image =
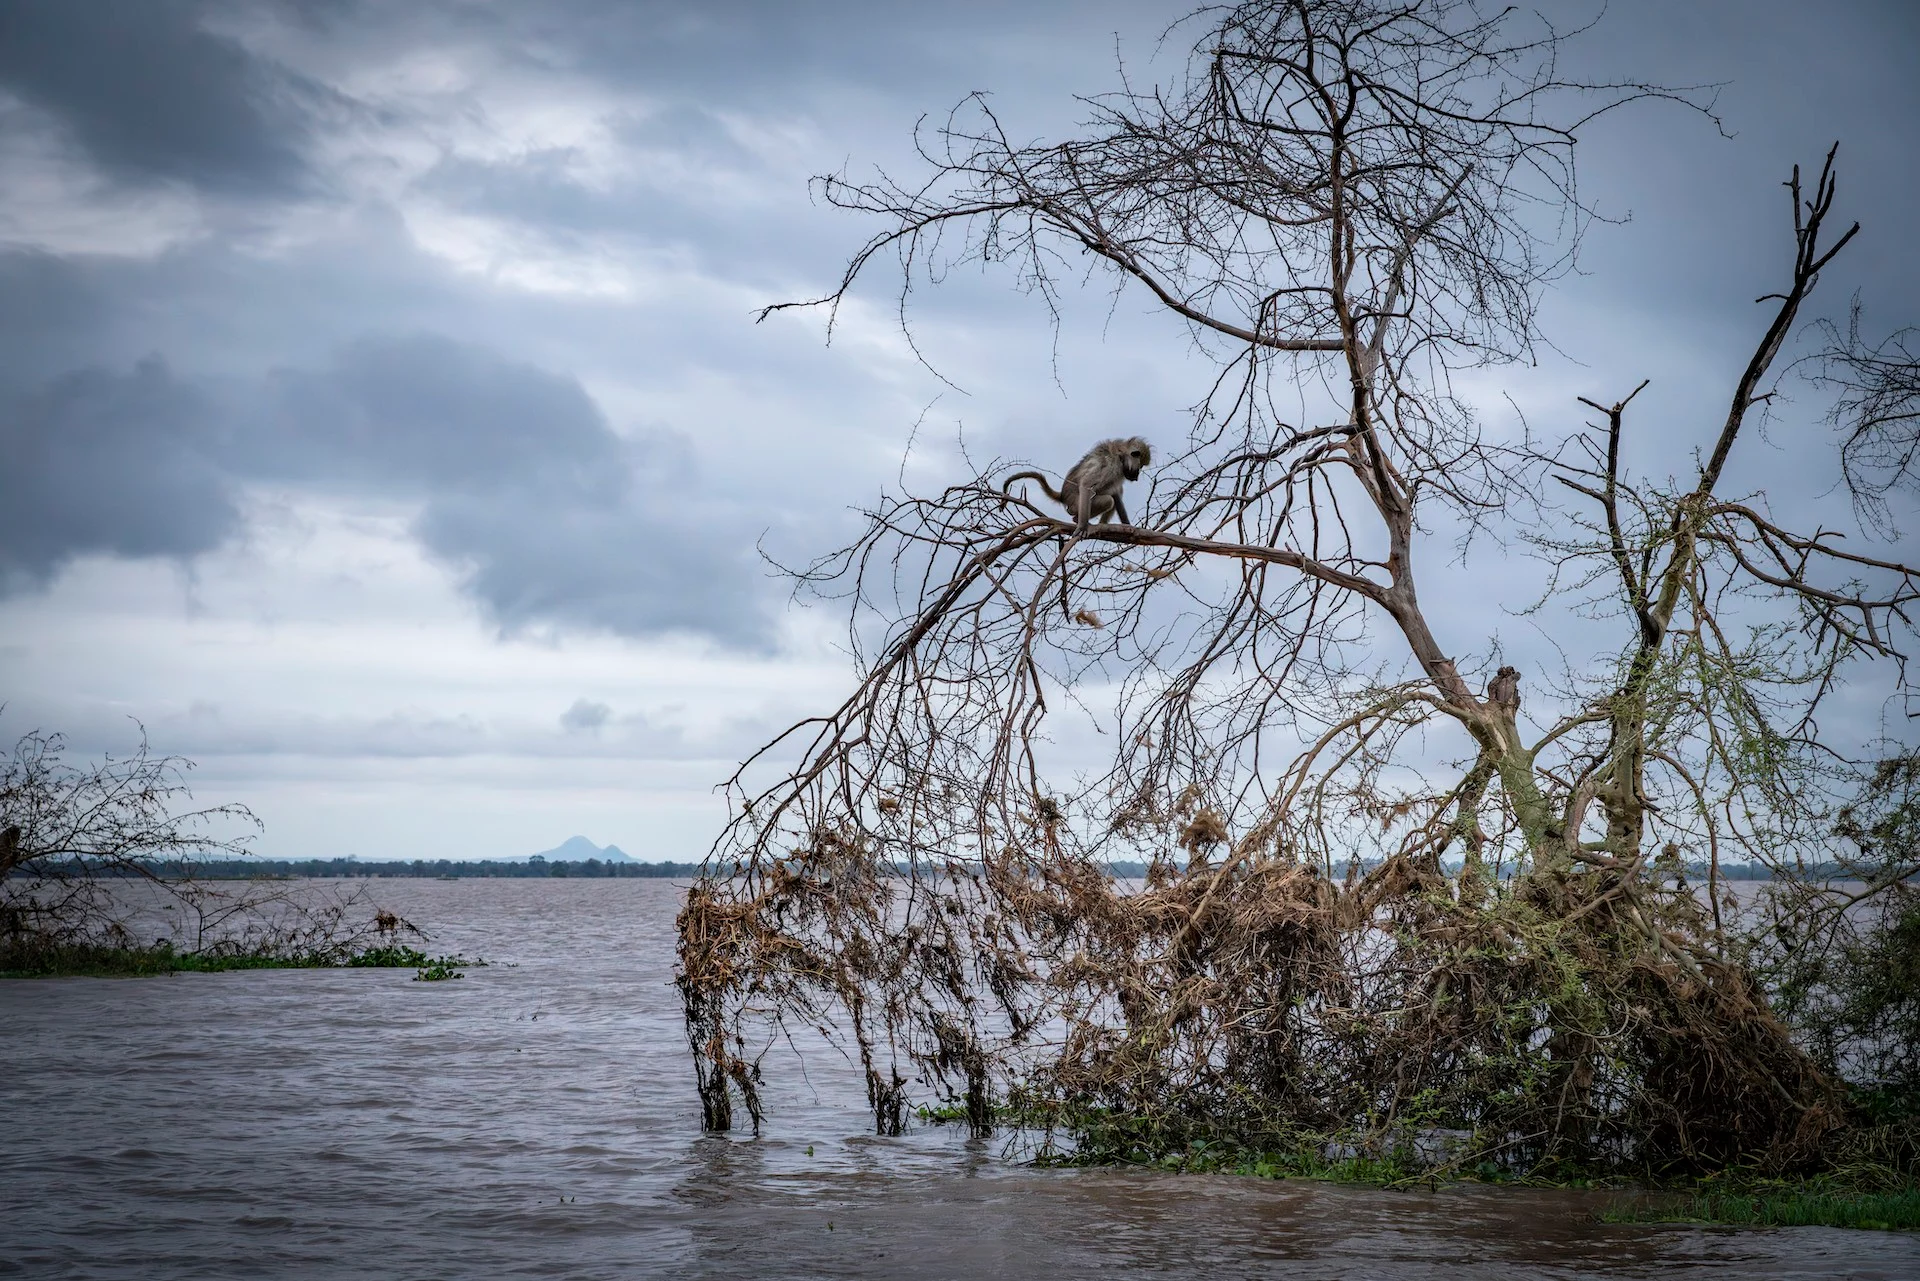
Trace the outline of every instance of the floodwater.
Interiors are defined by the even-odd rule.
[[[415,983],[409,970],[265,971],[143,979],[0,980],[0,1276],[136,1278],[387,1277],[1071,1278],[1089,1275],[1313,1278],[1920,1277],[1920,1235],[1824,1229],[1746,1230],[1597,1224],[1590,1196],[1504,1189],[1389,1192],[1289,1181],[1027,1168],[947,1127],[928,1127],[894,1140],[871,1136],[856,1078],[823,1049],[773,1082],[773,1116],[762,1138],[701,1135],[671,973],[676,884],[650,880],[376,881],[376,897],[433,934],[432,949],[482,954],[495,963],[456,982]]]

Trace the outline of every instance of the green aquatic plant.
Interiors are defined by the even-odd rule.
[[[1676,1196],[1642,1194],[1615,1202],[1597,1214],[1602,1221],[1621,1223],[1686,1222],[1769,1227],[1824,1226],[1877,1230],[1920,1230],[1920,1183],[1889,1191],[1852,1190],[1816,1181],[1799,1184],[1767,1184],[1745,1189],[1702,1188]]]
[[[404,944],[383,944],[340,955],[332,950],[287,951],[268,946],[251,949],[231,947],[197,951],[178,951],[166,940],[145,947],[75,943],[14,950],[0,954],[0,978],[90,977],[135,977],[182,973],[207,973],[275,969],[380,968],[420,968],[422,977],[443,978],[460,977],[458,966],[487,966],[486,960],[455,955],[436,957]]]
[[[429,957],[417,948],[395,943],[367,948],[356,954],[345,963],[350,967],[363,968],[399,968],[423,966],[429,963]]]
[[[414,977],[414,981],[443,981],[453,979],[460,979],[466,977],[457,967],[464,966],[484,966],[487,962],[478,959],[470,960],[455,955],[432,958],[425,961]]]
[[[160,975],[179,971],[185,958],[167,948],[133,948],[76,943],[47,945],[31,948],[9,948],[0,954],[0,978],[93,977],[130,977]]]

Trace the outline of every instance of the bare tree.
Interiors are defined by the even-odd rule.
[[[63,737],[34,730],[20,736],[0,768],[0,969],[36,970],[73,952],[137,953],[152,946],[160,929],[168,947],[189,954],[297,959],[303,963],[343,963],[376,937],[420,932],[391,914],[374,914],[364,892],[315,893],[281,883],[202,878],[193,873],[207,859],[247,856],[260,821],[242,804],[193,807],[186,758],[152,753],[143,731],[133,752],[78,765],[68,763]]]
[[[259,827],[252,813],[239,804],[182,810],[181,803],[192,798],[184,779],[191,763],[177,757],[153,755],[143,733],[137,748],[127,757],[108,756],[86,768],[64,762],[65,742],[57,735],[31,731],[18,739],[0,780],[0,923],[12,949],[128,941],[118,923],[127,905],[114,899],[112,882],[128,879],[150,882],[171,895],[188,887],[160,876],[159,865],[168,860],[247,853],[246,829]],[[222,835],[217,829],[236,825],[241,835]]]
[[[1833,777],[1813,713],[1853,659],[1898,660],[1920,583],[1913,569],[1777,523],[1760,495],[1723,496],[1721,483],[1820,275],[1857,231],[1832,228],[1834,156],[1808,187],[1793,172],[1791,264],[1696,475],[1662,479],[1625,475],[1621,447],[1634,394],[1585,401],[1601,421],[1560,441],[1492,439],[1452,388],[1458,370],[1527,356],[1540,292],[1565,268],[1589,217],[1571,166],[1575,132],[1597,114],[1641,98],[1688,99],[1650,85],[1569,83],[1555,70],[1561,35],[1459,0],[1263,0],[1209,11],[1184,83],[1094,100],[1081,138],[1018,146],[982,100],[972,101],[923,146],[924,180],[820,180],[828,200],[883,221],[823,306],[892,254],[908,291],[958,258],[1009,263],[1045,299],[1089,258],[1159,302],[1219,364],[1183,452],[1159,473],[1146,517],[1082,531],[1004,491],[998,463],[936,495],[887,498],[856,542],[798,574],[802,586],[847,599],[861,679],[842,706],[790,728],[729,780],[735,812],[681,918],[681,982],[708,1126],[726,1128],[737,1095],[759,1120],[759,1053],[780,1029],[811,1023],[847,1038],[862,1060],[878,1128],[897,1132],[913,1082],[964,1098],[976,1128],[990,1126],[996,1098],[1117,1152],[1208,1134],[1391,1133],[1415,1122],[1462,1126],[1515,1159],[1795,1159],[1840,1121],[1835,1085],[1796,1046],[1734,955],[1716,870],[1703,896],[1684,881],[1684,860],[1794,856],[1825,835],[1818,816]],[[1492,637],[1441,638],[1417,591],[1422,549],[1446,527],[1520,538],[1545,559],[1559,593],[1623,624],[1616,661],[1560,678],[1495,666]],[[1051,765],[1048,731],[1061,704],[1087,708],[1116,745],[1106,767],[1075,776]],[[1839,399],[1857,428],[1849,464],[1877,466],[1901,422],[1882,395]],[[1884,389],[1911,375],[1898,347],[1825,368]],[[1149,867],[1140,891],[1115,884],[1102,863],[1131,857]],[[1394,638],[1406,665],[1379,662],[1380,637]]]

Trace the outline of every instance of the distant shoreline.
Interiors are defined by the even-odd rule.
[[[167,879],[230,880],[277,879],[532,879],[555,878],[643,879],[699,876],[703,866],[698,862],[644,862],[632,860],[548,860],[538,855],[526,860],[443,860],[279,859],[259,857],[155,862],[144,864],[143,873]],[[1774,879],[1768,868],[1736,863],[1717,869],[1722,881],[1765,881]],[[1141,879],[1147,871],[1144,863],[1117,862],[1101,866],[1120,879]],[[1837,865],[1806,868],[1808,880],[1845,879],[1848,874]],[[1710,877],[1706,865],[1686,864],[1684,874],[1690,882],[1705,883]],[[117,873],[101,871],[102,875],[136,875],[132,871]],[[13,875],[25,875],[25,869],[15,868]]]
[[[432,860],[280,859],[251,857],[153,865],[150,870],[162,877],[172,879],[190,877],[201,880],[397,878],[438,879],[627,878],[691,877],[699,872],[698,862],[653,862],[589,859],[580,861],[532,859],[528,860]]]

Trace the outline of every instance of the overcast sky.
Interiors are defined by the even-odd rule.
[[[156,748],[194,757],[202,800],[246,802],[265,820],[264,854],[457,857],[526,855],[578,832],[646,859],[697,857],[720,821],[711,786],[766,732],[846,691],[829,616],[791,608],[754,549],[801,558],[845,538],[850,504],[951,473],[961,433],[969,449],[1062,467],[1095,435],[1177,438],[1211,371],[1142,298],[1071,300],[1059,335],[1005,275],[970,276],[916,300],[917,338],[953,387],[918,363],[895,326],[888,280],[876,276],[826,346],[820,317],[789,312],[756,326],[755,306],[820,292],[872,227],[809,200],[807,177],[827,169],[907,168],[913,121],[982,89],[1019,136],[1056,136],[1080,115],[1072,96],[1114,88],[1118,55],[1140,82],[1174,71],[1155,37],[1188,6],[1109,0],[937,5],[616,0],[0,1],[0,701],[0,736],[61,729],[82,756],[127,747],[140,720]],[[1513,400],[1538,426],[1571,422],[1576,394],[1614,399],[1648,377],[1637,458],[1678,464],[1723,406],[1786,261],[1785,172],[1841,140],[1840,213],[1865,225],[1820,297],[1830,312],[1858,288],[1871,326],[1919,322],[1920,7],[1907,0],[1617,0],[1576,57],[1581,70],[1682,84],[1716,83],[1729,139],[1685,112],[1636,108],[1610,117],[1583,138],[1582,185],[1621,225],[1595,228],[1581,275],[1557,289],[1546,318],[1561,355],[1475,385],[1491,415]],[[1733,484],[1813,504],[1829,484],[1786,419]],[[1887,690],[1854,699],[1868,723]]]

